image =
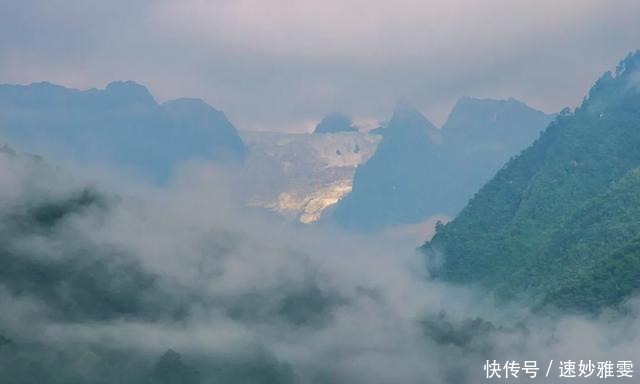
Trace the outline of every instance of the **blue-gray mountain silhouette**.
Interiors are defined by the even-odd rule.
[[[428,197],[432,182],[428,175],[436,172],[443,165],[437,148],[441,140],[440,131],[418,111],[403,102],[398,105],[389,124],[374,156],[366,163],[360,166],[355,173],[352,192],[340,201],[333,212],[333,218],[339,223],[347,228],[368,230],[379,229],[389,225],[405,222],[417,222],[430,212],[432,203]]]
[[[447,193],[442,212],[452,216],[458,213],[472,196],[512,157],[517,155],[534,141],[552,120],[553,116],[531,108],[525,104],[512,98],[505,100],[483,99],[464,97],[457,102],[442,129],[447,165],[447,172],[442,181]]]
[[[76,90],[44,82],[27,85],[0,85],[0,134],[23,150],[38,153],[47,153],[62,154],[75,160],[116,165],[144,174],[157,181],[165,180],[175,165],[186,160],[197,158],[221,161],[227,164],[243,162],[245,147],[236,130],[223,113],[196,99],[179,99],[159,105],[145,87],[134,82],[112,82],[104,89]]]
[[[360,230],[379,230],[386,227],[419,222],[435,214],[455,215],[482,185],[506,162],[533,141],[551,120],[552,116],[533,109],[514,99],[498,100],[463,98],[456,104],[442,130],[437,129],[426,117],[403,101],[399,103],[389,123],[377,131],[384,136],[375,155],[356,171],[352,193],[338,203],[333,213],[333,218],[344,227]]]
[[[358,130],[349,117],[341,114],[336,113],[332,113],[324,117],[314,130],[314,134],[330,133],[345,132],[357,132]]]

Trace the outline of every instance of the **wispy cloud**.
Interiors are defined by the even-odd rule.
[[[454,100],[463,95],[501,97],[514,96],[550,112],[578,103],[594,77],[613,66],[619,58],[638,47],[640,29],[634,17],[640,9],[636,1],[519,1],[490,0],[482,1],[312,1],[173,1],[113,2],[50,1],[31,0],[3,5],[0,27],[0,78],[4,82],[25,82],[48,80],[79,87],[100,86],[114,79],[134,79],[144,83],[163,98],[187,95],[198,96],[226,111],[241,128],[308,130],[308,120],[317,120],[334,109],[351,114],[356,119],[385,119],[398,96],[406,96],[437,121],[442,121]]]

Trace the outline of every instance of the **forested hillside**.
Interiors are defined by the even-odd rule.
[[[442,278],[457,282],[484,284],[502,297],[524,296],[533,298],[540,304],[554,304],[592,311],[621,302],[640,286],[637,262],[638,240],[640,236],[640,89],[640,52],[621,61],[614,74],[607,73],[597,81],[580,107],[573,111],[564,110],[534,144],[500,170],[474,197],[455,220],[441,228],[433,239],[423,247],[432,262],[433,272]]]

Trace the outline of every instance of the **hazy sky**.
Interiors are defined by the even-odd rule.
[[[442,123],[456,99],[463,95],[501,98],[513,96],[549,113],[578,104],[597,76],[611,68],[630,51],[640,48],[640,1],[634,0],[304,0],[109,0],[0,0],[0,83],[26,83],[45,80],[73,87],[104,87],[109,81],[131,79],[145,84],[160,101],[181,96],[198,96],[225,112],[240,129],[307,131],[328,111],[350,113],[357,121],[371,122],[388,117],[398,97],[406,97],[438,124]]]

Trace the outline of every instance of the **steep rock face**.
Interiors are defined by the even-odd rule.
[[[111,83],[103,90],[92,89],[83,91],[63,87],[47,83],[35,83],[28,86],[10,85],[0,85],[0,133],[21,149],[33,152],[68,157],[85,162],[114,164],[157,180],[164,180],[178,163],[191,158],[200,158],[217,160],[242,159],[244,155],[244,147],[235,129],[222,114],[201,101],[191,100],[179,100],[159,105],[146,88],[132,81]]]
[[[598,80],[581,106],[573,113],[564,110],[535,143],[501,169],[490,182],[486,184],[454,221],[444,226],[424,248],[429,255],[443,262],[436,274],[451,281],[481,283],[503,296],[528,295],[545,304],[558,304],[584,310],[594,310],[619,303],[639,286],[635,264],[640,227],[638,207],[640,154],[637,149],[640,144],[640,91],[637,80],[640,72],[640,52],[621,61],[615,76],[608,72]],[[624,275],[614,272],[625,269]]]

